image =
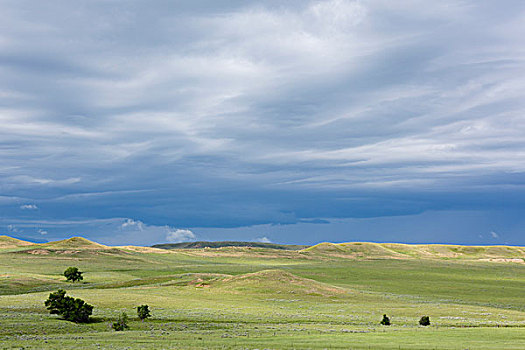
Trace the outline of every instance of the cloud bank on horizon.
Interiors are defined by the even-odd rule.
[[[306,243],[354,240],[387,240],[405,242],[492,243],[524,244],[525,170],[525,3],[521,1],[415,0],[239,1],[144,2],[140,1],[39,2],[18,0],[0,2],[0,230],[13,235],[50,239],[80,234],[104,243],[142,244],[189,239],[240,239]]]

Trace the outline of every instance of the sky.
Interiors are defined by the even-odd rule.
[[[41,242],[80,235],[104,244],[149,244],[198,240],[237,240],[306,244],[353,241],[525,245],[525,2],[481,0],[402,0],[162,1],[55,1],[0,0],[0,233]]]

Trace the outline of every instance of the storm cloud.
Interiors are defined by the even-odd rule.
[[[99,241],[151,243],[166,240],[166,233],[186,230],[199,238],[199,228],[213,239],[210,229],[262,227],[266,225],[302,225],[310,221],[303,240],[314,243],[325,238],[319,232],[330,232],[330,222],[391,217],[413,217],[426,212],[456,213],[448,216],[452,227],[461,211],[480,211],[496,217],[500,211],[520,212],[525,206],[525,35],[525,4],[520,1],[345,1],[154,1],[1,1],[0,7],[0,208],[3,227],[31,222],[24,234],[40,236],[39,229],[57,238],[68,235],[61,227],[44,223],[65,221],[78,222],[75,232],[95,235],[93,227],[81,222],[115,222],[108,234],[96,233]],[[403,231],[383,239],[402,241],[421,241],[417,228],[407,225]],[[126,237],[126,219],[156,230],[135,230]],[[512,244],[523,243],[521,232],[505,235]],[[461,234],[451,238],[443,228],[443,241],[462,242]],[[272,242],[298,241],[284,232]],[[503,231],[520,217],[506,216]],[[502,232],[496,223],[485,232]]]

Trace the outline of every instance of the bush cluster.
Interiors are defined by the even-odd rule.
[[[93,306],[78,298],[74,298],[66,295],[66,290],[60,289],[56,292],[50,293],[49,297],[44,303],[51,314],[56,314],[61,316],[66,320],[78,323],[84,323],[88,322],[93,310]],[[66,279],[73,282],[83,280],[82,272],[76,267],[69,267],[63,272]],[[129,328],[128,323],[128,316],[124,311],[119,317],[116,322],[110,324],[115,331],[122,331]],[[144,321],[147,318],[152,317],[148,305],[141,305],[137,307],[137,314],[140,320]]]
[[[84,323],[89,321],[89,317],[92,313],[93,307],[82,300],[78,298],[74,298],[66,295],[66,290],[60,289],[56,292],[50,293],[49,298],[44,303],[46,307],[50,312],[52,314],[57,314],[61,316],[66,320],[79,323]]]
[[[116,331],[123,331],[129,328],[128,323],[128,317],[126,313],[124,311],[119,317],[116,322],[114,322],[111,324],[112,328]]]

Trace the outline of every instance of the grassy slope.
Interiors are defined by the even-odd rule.
[[[344,250],[345,254],[311,250],[296,252],[264,249],[232,248],[212,250],[180,250],[162,254],[94,246],[89,241],[74,240],[42,245],[22,246],[0,250],[0,299],[0,345],[34,348],[92,348],[97,342],[107,347],[154,348],[348,348],[473,349],[525,349],[525,264],[480,261],[483,257],[476,249],[470,260],[462,256],[425,259],[408,259],[378,254],[386,247],[364,244],[335,248]],[[82,298],[95,306],[95,320],[102,321],[86,325],[76,325],[47,314],[42,304],[50,291],[59,287],[66,288],[71,295]],[[154,319],[146,322],[132,321],[130,333],[116,334],[108,329],[108,321],[124,310],[135,316],[133,307],[146,302],[152,307]],[[67,266],[77,266],[85,272],[85,284],[67,284],[61,274]],[[391,315],[394,325],[386,329],[377,325],[383,313]],[[417,327],[417,321],[422,314],[429,314],[433,325],[429,328]],[[387,247],[405,252],[411,246]],[[363,246],[373,259],[363,257]]]
[[[21,240],[7,236],[3,235],[0,235],[0,249],[10,249],[14,248],[25,247],[33,245],[33,243]]]

